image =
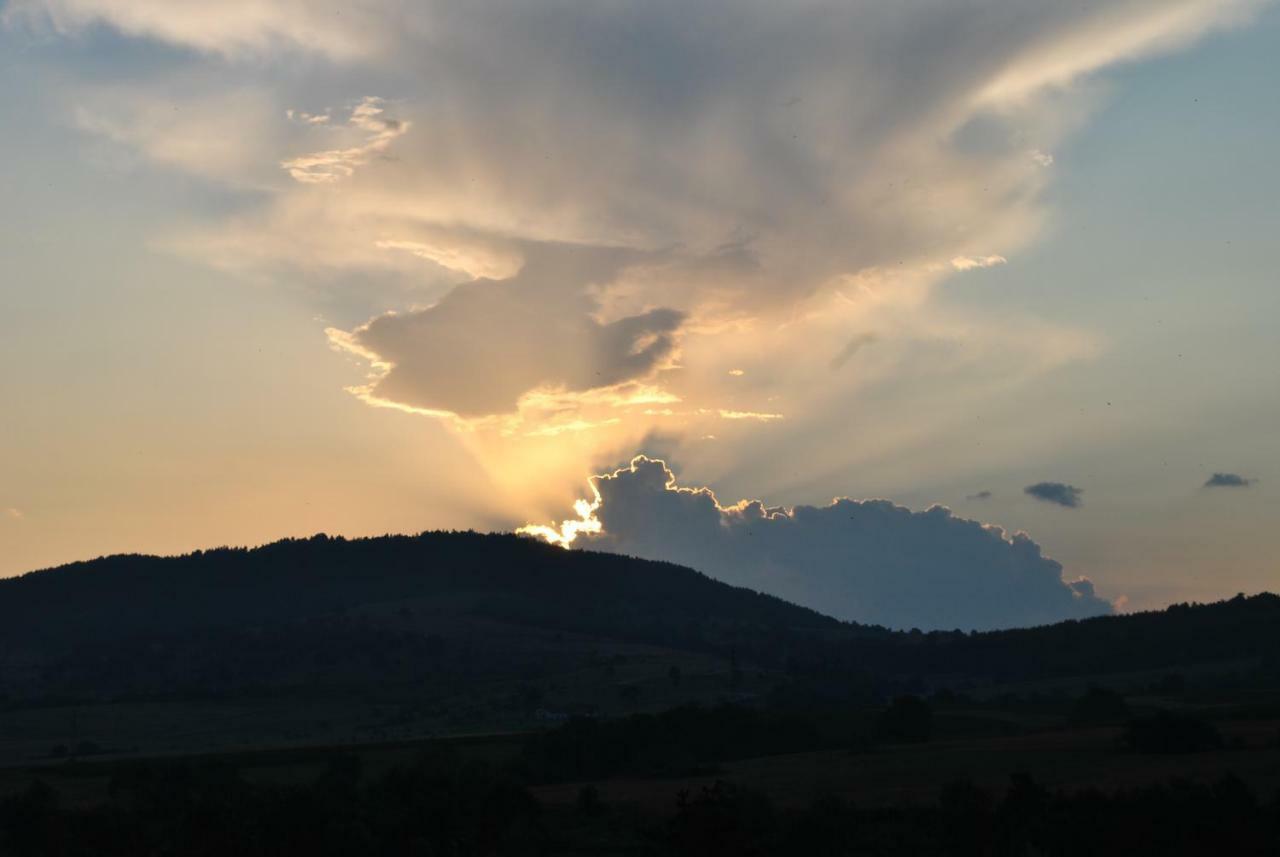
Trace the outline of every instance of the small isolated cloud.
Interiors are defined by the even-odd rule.
[[[1007,264],[1007,259],[1002,255],[988,255],[979,257],[967,256],[958,256],[951,259],[951,264],[954,269],[961,272]]]
[[[966,496],[965,499],[972,501],[980,501],[992,498],[993,494],[990,490],[983,490]]]
[[[1229,488],[1234,487],[1247,487],[1257,481],[1255,479],[1247,478],[1234,473],[1228,473],[1216,472],[1204,483],[1204,487],[1210,488],[1225,487]]]
[[[745,420],[763,422],[770,422],[784,419],[784,414],[765,412],[743,411],[725,409],[721,409],[717,412],[721,418],[729,420]]]
[[[8,507],[4,509],[5,516],[14,520],[22,520],[26,517],[24,512],[20,509],[16,507]]]
[[[1078,508],[1082,502],[1083,489],[1060,482],[1041,482],[1024,487],[1024,493],[1036,499],[1070,508]]]
[[[957,517],[941,506],[917,513],[885,500],[838,499],[826,506],[770,507],[755,499],[724,506],[708,488],[683,488],[665,462],[638,455],[625,468],[591,478],[592,499],[576,503],[577,517],[556,527],[532,526],[521,531],[562,545],[621,553],[687,565],[729,583],[767,592],[843,619],[902,628],[994,628],[1033,625],[1112,612],[1110,604],[1097,596],[1089,579],[1063,580],[1061,564],[1047,557],[1029,536]]]
[[[1042,167],[1049,167],[1054,164],[1055,160],[1053,155],[1037,149],[1032,151],[1031,156],[1033,161]]]

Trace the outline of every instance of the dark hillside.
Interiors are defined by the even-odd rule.
[[[820,670],[825,659],[844,669],[864,669],[879,677],[896,676],[930,677],[932,687],[961,681],[1002,682],[1035,681],[1178,668],[1190,665],[1235,663],[1237,668],[1280,670],[1280,596],[1265,593],[1208,604],[1177,604],[1160,611],[1066,621],[1054,625],[978,633],[944,632],[866,635],[812,652],[813,660],[804,665],[805,671]]]
[[[609,692],[626,707],[690,701],[714,693],[776,692],[879,699],[900,692],[1170,669],[1210,662],[1274,671],[1280,646],[1280,597],[1263,595],[1207,605],[1177,605],[1164,611],[1068,622],[1037,628],[984,633],[904,632],[846,624],[770,596],[726,585],[688,568],[608,554],[564,550],[517,536],[439,532],[352,540],[322,536],[249,548],[222,548],[176,557],[114,556],[0,580],[0,694],[13,701],[214,697],[309,692],[344,695],[374,687],[412,688],[414,693],[461,692],[482,680],[541,682],[591,669],[596,691],[562,691],[564,702]],[[680,681],[682,667],[723,676],[707,685]],[[515,688],[528,711],[547,698],[540,689]],[[619,669],[628,657],[619,645],[646,661],[646,669]]]
[[[365,604],[419,599],[440,612],[466,612],[557,629],[622,636],[645,642],[692,642],[706,636],[708,628],[772,628],[839,629],[838,621],[773,597],[729,586],[684,567],[606,554],[567,551],[518,536],[437,532],[351,540],[320,535],[304,540],[285,540],[254,549],[222,548],[169,558],[138,555],[112,556],[0,580],[0,632],[10,643],[56,646],[99,639],[275,624],[340,613]]]
[[[362,688],[398,686],[417,693],[459,689],[482,680],[531,680],[582,669],[610,646],[650,646],[662,651],[701,653],[705,656],[762,664],[780,662],[786,639],[842,634],[841,623],[766,595],[731,587],[686,568],[606,554],[570,552],[518,536],[465,533],[426,533],[351,540],[321,536],[246,549],[221,548],[177,557],[114,556],[0,580],[0,692],[12,700],[141,699],[315,691],[352,697]],[[621,680],[603,663],[598,682],[603,688]],[[665,676],[668,666],[654,664],[649,671]]]

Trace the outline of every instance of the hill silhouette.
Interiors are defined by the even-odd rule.
[[[1280,649],[1280,597],[1264,595],[1207,605],[1176,605],[1164,611],[1066,622],[1051,626],[994,632],[903,632],[844,623],[767,595],[729,586],[685,567],[601,553],[564,550],[513,535],[433,532],[412,536],[288,539],[253,549],[222,548],[166,558],[136,555],[112,556],[0,580],[0,692],[10,698],[110,698],[235,693],[280,688],[459,683],[498,677],[531,678],[575,669],[607,643],[641,645],[723,659],[728,671],[748,666],[791,679],[811,679],[830,691],[890,694],[913,682],[935,687],[966,682],[1014,681],[1168,668],[1207,662],[1256,661]]]
[[[221,548],[172,557],[117,555],[0,580],[0,617],[4,638],[56,645],[139,634],[166,634],[276,623],[338,615],[362,605],[416,600],[437,613],[481,615],[511,621],[658,643],[701,639],[723,627],[837,629],[840,622],[774,597],[723,584],[688,568],[602,553],[568,552],[532,539],[504,534],[483,535],[471,532],[430,532],[417,535],[351,539],[325,536],[284,540],[256,548]]]

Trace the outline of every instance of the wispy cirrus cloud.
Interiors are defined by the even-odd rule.
[[[185,77],[162,86],[151,81],[145,84],[92,83],[67,96],[72,123],[81,131],[122,147],[166,169],[176,170],[214,182],[238,188],[270,186],[275,181],[263,160],[263,149],[284,145],[287,132],[275,124],[276,108],[268,90],[253,84],[219,87]],[[254,135],[245,135],[243,127],[254,128]]]
[[[338,61],[354,61],[370,56],[392,44],[398,22],[392,6],[378,3],[349,4],[320,0],[223,0],[215,5],[192,0],[11,0],[2,12],[5,23],[48,28],[63,34],[77,34],[98,26],[108,26],[128,35],[180,46],[234,60],[255,60],[283,49],[326,56]]]

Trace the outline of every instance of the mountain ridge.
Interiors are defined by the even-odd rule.
[[[522,536],[461,531],[348,539],[321,534],[248,548],[222,547],[169,557],[122,553],[0,579],[0,690],[14,696],[44,693],[111,695],[115,675],[123,687],[159,691],[167,681],[230,692],[241,683],[297,682],[299,675],[324,678],[326,664],[348,663],[351,677],[403,682],[412,674],[492,675],[517,662],[531,675],[567,668],[570,660],[515,642],[521,636],[565,635],[723,658],[789,676],[891,688],[897,684],[983,683],[1163,668],[1199,662],[1255,659],[1280,649],[1280,597],[1266,594],[1203,605],[1171,605],[1167,610],[1074,620],[1044,626],[983,632],[895,630],[843,622],[764,593],[735,587],[683,566],[605,553],[569,551]],[[383,650],[400,652],[397,669],[385,668]],[[290,657],[309,666],[291,670]]]

